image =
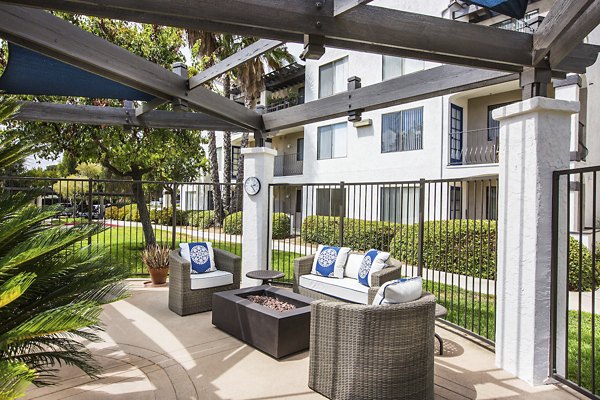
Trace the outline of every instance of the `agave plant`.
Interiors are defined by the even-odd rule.
[[[81,340],[99,341],[98,332],[101,328],[99,317],[103,305],[124,298],[126,291],[123,281],[127,270],[110,262],[105,249],[87,245],[87,239],[103,229],[97,225],[80,225],[72,227],[50,226],[45,221],[57,215],[60,210],[49,208],[38,208],[31,205],[37,193],[6,194],[0,191],[0,399],[20,397],[31,382],[38,385],[54,383],[58,366],[71,365],[79,368],[91,377],[98,376],[99,366]],[[0,134],[0,169],[26,156],[33,148],[18,142],[18,138],[10,134]],[[0,123],[18,109],[14,101],[0,99]]]

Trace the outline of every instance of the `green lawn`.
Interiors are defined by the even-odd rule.
[[[577,311],[569,311],[569,318],[568,341],[568,379],[591,391],[592,389],[592,357],[595,357],[595,376],[596,394],[600,394],[600,315],[595,315],[595,355],[592,355],[592,314],[583,312],[581,316],[581,348],[580,350],[578,345],[579,325],[579,320]],[[581,372],[579,372],[579,360],[581,360]],[[581,351],[581,358],[579,355],[579,351]]]

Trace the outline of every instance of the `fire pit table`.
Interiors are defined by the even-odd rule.
[[[297,294],[285,289],[264,285],[260,286],[215,293],[213,295],[212,323],[218,328],[275,358],[280,358],[307,349],[309,345],[310,323],[310,304],[314,299]],[[251,296],[262,296],[270,298],[266,303],[279,303],[270,299],[279,300],[296,308],[284,311],[277,311],[268,307],[249,300]]]

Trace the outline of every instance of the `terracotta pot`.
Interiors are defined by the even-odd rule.
[[[148,268],[148,270],[150,274],[152,283],[155,285],[165,284],[168,274],[169,268]]]

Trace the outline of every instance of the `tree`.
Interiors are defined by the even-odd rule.
[[[138,208],[146,246],[155,246],[156,242],[144,193],[143,179],[148,178],[160,180],[186,180],[194,178],[205,165],[202,146],[203,142],[200,132],[183,130],[149,129],[122,127],[79,126],[70,124],[44,124],[52,129],[44,155],[54,156],[63,153],[81,162],[100,163],[112,176],[129,181],[129,189]],[[77,25],[140,56],[168,68],[174,63],[185,59],[181,49],[184,43],[183,33],[180,29],[83,16],[58,14]],[[119,101],[99,99],[82,99],[68,98],[69,102],[90,104],[104,106],[118,106],[123,104]],[[38,123],[20,123],[21,134],[35,136],[42,124]]]
[[[89,350],[81,343],[81,339],[99,341],[99,316],[105,304],[124,298],[126,294],[126,287],[122,282],[127,273],[126,269],[110,261],[107,251],[99,247],[78,245],[92,235],[99,233],[101,229],[98,225],[80,225],[72,227],[52,227],[44,222],[58,213],[55,209],[37,208],[30,204],[38,193],[22,192],[11,195],[0,190],[0,322],[0,399],[13,399],[22,396],[30,381],[38,385],[51,384],[56,376],[56,365],[68,365],[77,367],[93,378],[99,373],[100,367],[93,359]],[[0,167],[5,167],[29,154],[33,147],[16,140],[1,139],[0,144]],[[0,123],[18,108],[16,102],[0,99]]]
[[[245,99],[245,104],[248,109],[254,110],[261,93],[264,88],[263,77],[265,73],[265,65],[274,70],[280,68],[285,64],[295,61],[285,46],[281,46],[244,63],[225,74],[221,79],[224,95],[230,97],[231,84],[232,80],[238,83]],[[186,30],[187,37],[192,50],[192,55],[198,57],[201,70],[234,54],[245,47],[255,42],[257,38],[241,37],[229,34],[220,34],[202,31]],[[233,200],[226,187],[226,195],[222,198],[219,181],[217,157],[210,156],[211,179],[213,183],[213,194],[215,206],[215,222],[220,224],[224,216],[221,210],[226,208],[231,212],[242,210],[242,186],[237,184]],[[225,182],[230,182],[231,174],[231,132],[224,132],[224,143],[223,150]],[[239,155],[236,176],[237,182],[242,182],[244,178],[244,167],[243,156]],[[249,134],[245,131],[242,135],[241,148],[247,148],[249,141]],[[209,150],[212,145],[216,148],[216,138],[213,131],[209,136]],[[216,204],[225,202],[225,207]]]
[[[64,199],[68,199],[73,206],[73,213],[75,213],[79,205],[84,203],[89,197],[90,189],[94,192],[98,192],[99,182],[90,182],[91,179],[98,179],[103,177],[103,169],[100,164],[88,163],[81,163],[76,168],[77,174],[70,175],[63,179],[57,181],[52,187],[54,192],[59,195]],[[92,204],[88,204],[88,208],[90,208]]]

